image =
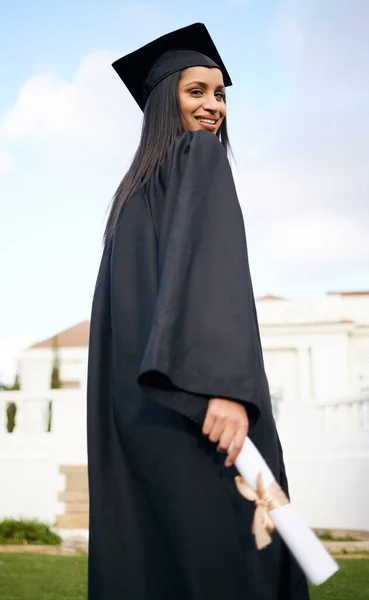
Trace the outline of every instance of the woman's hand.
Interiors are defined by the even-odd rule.
[[[209,401],[207,411],[202,430],[204,435],[208,436],[209,440],[215,443],[219,441],[218,448],[219,451],[227,452],[232,442],[234,443],[232,450],[225,462],[225,466],[228,467],[234,464],[242,448],[249,429],[249,422],[246,410],[243,405],[236,402],[219,398],[213,398]]]

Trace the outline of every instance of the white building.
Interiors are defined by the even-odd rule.
[[[311,526],[334,528],[369,529],[369,483],[367,475],[369,471],[369,292],[333,293],[314,300],[287,300],[270,296],[258,299],[257,306],[266,368],[271,388],[274,409],[284,449],[293,501]],[[73,529],[87,530],[87,506],[85,402],[89,323],[85,321],[25,350],[19,357],[20,392],[0,392],[0,490],[0,517],[21,515],[34,516],[56,523],[63,532]],[[6,432],[6,404],[12,400],[17,404],[16,428],[12,434]],[[55,341],[60,365],[61,390],[50,390],[51,371],[55,355]],[[53,401],[52,433],[46,433],[48,402]]]
[[[85,321],[50,338],[33,345],[21,354],[18,361],[18,372],[23,393],[36,394],[46,392],[50,389],[51,373],[56,352],[60,363],[60,369],[61,388],[70,390],[85,389],[87,369],[89,329],[89,322]]]
[[[291,301],[269,297],[258,300],[258,312],[266,366],[271,385],[277,388],[288,402],[298,402],[319,404],[357,397],[369,392],[369,292],[355,293],[332,293],[323,298],[313,300]]]
[[[287,300],[270,296],[258,299],[257,306],[266,368],[273,394],[282,401],[320,404],[354,398],[369,392],[369,292],[353,293],[331,293],[325,297],[313,300]],[[84,389],[87,369],[89,322],[85,321],[48,339],[35,344],[20,354],[18,370],[23,391],[29,394],[47,392],[50,388],[50,380],[54,354],[53,345],[57,343],[60,362],[61,389]]]

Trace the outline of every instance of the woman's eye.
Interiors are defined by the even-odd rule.
[[[196,97],[203,95],[203,91],[200,89],[194,89],[196,90],[191,90],[191,95],[198,96]],[[222,92],[216,92],[215,95],[216,98],[220,100],[224,100],[225,98],[225,94]]]

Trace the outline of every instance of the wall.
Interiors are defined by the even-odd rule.
[[[312,527],[369,529],[369,416],[369,371],[369,296],[356,298],[331,296],[323,299],[300,301],[258,301],[258,311],[266,367],[272,392],[283,399],[278,404],[278,426],[284,450],[293,503]],[[60,376],[65,381],[79,380],[80,390],[49,390],[53,354],[51,349],[39,348],[24,352],[20,358],[20,374],[23,392],[0,392],[0,519],[6,516],[37,518],[53,523],[65,510],[65,504],[59,501],[59,493],[65,491],[67,476],[60,473],[61,467],[82,466],[87,464],[86,447],[86,417],[85,396],[87,348],[60,348]],[[14,400],[18,404],[17,426],[13,435],[5,432],[6,403]],[[53,403],[52,433],[46,433],[47,409],[50,399]]]
[[[293,502],[310,526],[345,529],[369,529],[369,480],[367,476],[369,469],[369,395],[368,397],[334,405],[329,403],[319,408],[299,402],[283,402],[278,425],[284,450]],[[60,466],[87,465],[86,444],[86,418],[84,392],[57,390],[40,397],[29,397],[17,392],[0,394],[0,519],[6,516],[36,518],[52,523],[65,512],[65,504],[58,500],[59,493],[66,490],[66,477],[60,474]],[[5,405],[11,398],[16,400],[22,413],[21,430],[12,434],[5,433]],[[54,403],[54,431],[45,434],[45,407],[50,398]],[[63,529],[61,534],[82,533],[87,536],[87,530],[72,531]]]
[[[352,346],[350,344],[352,325],[344,324],[289,325],[283,327],[276,324],[261,324],[261,336],[266,370],[271,386],[283,387],[285,391],[284,396],[288,402],[293,400],[303,403],[313,402],[317,404],[332,401],[338,398],[350,395],[356,388],[351,385],[350,366]],[[369,341],[369,327],[366,339]]]
[[[286,466],[290,482],[291,499],[310,526],[317,528],[363,530],[369,531],[369,484],[367,474],[369,470],[369,450],[365,453],[356,454],[344,451],[310,456],[293,456],[287,453],[286,460]]]
[[[52,390],[45,395],[28,396],[21,392],[0,392],[0,519],[7,517],[22,518],[37,518],[51,524],[55,523],[57,515],[64,515],[65,504],[58,501],[59,493],[65,490],[65,476],[59,472],[62,465],[87,465],[86,434],[86,409],[83,391]],[[13,434],[5,433],[5,419],[6,403],[15,400],[18,408],[19,422]],[[53,432],[45,433],[47,421],[47,406],[50,399],[53,403]]]
[[[358,393],[365,392],[369,392],[369,327],[361,327],[356,330],[354,335],[350,337],[349,343],[350,353],[350,360],[349,367],[351,388]]]
[[[284,452],[285,462],[290,485],[291,499],[310,526],[320,528],[369,530],[369,394],[364,398],[355,398],[350,401],[330,402],[320,407],[291,404],[284,403],[278,428]]]

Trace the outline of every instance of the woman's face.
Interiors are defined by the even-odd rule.
[[[179,100],[182,114],[181,119],[184,130],[198,130],[205,129],[215,134],[219,130],[220,126],[226,115],[225,94],[225,90],[222,73],[218,68],[195,67],[191,67],[183,70],[179,85]]]

